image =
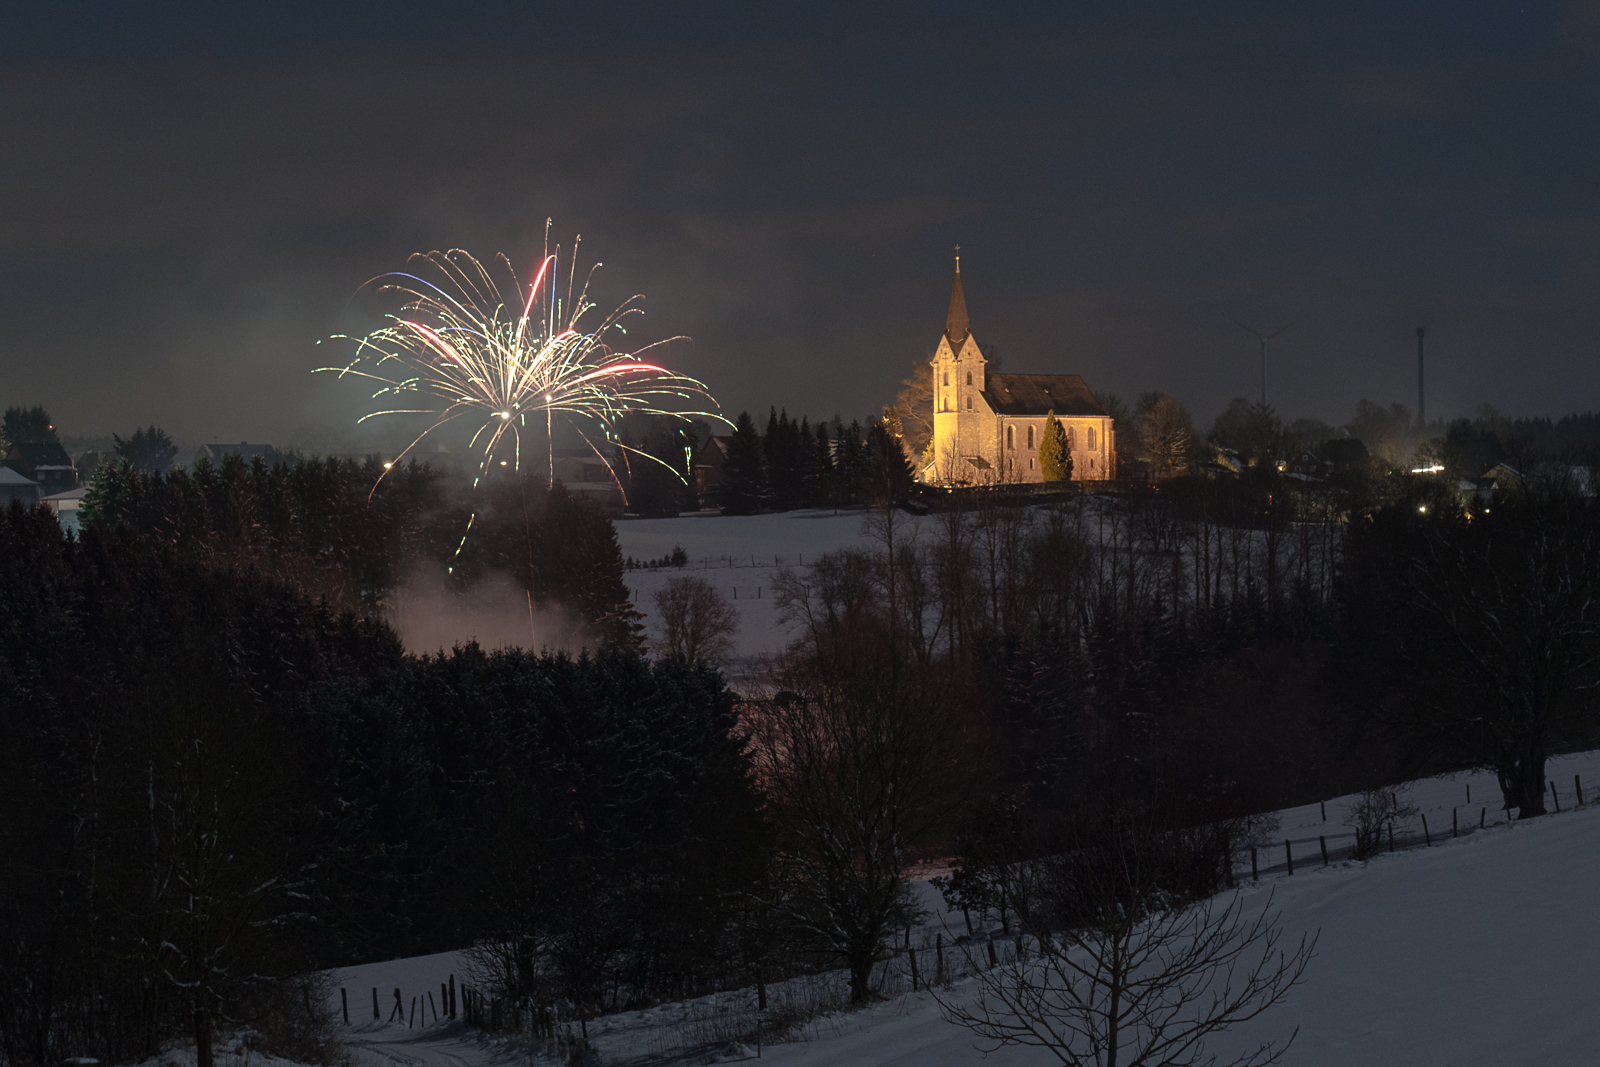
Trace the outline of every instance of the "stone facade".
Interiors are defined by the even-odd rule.
[[[1115,477],[1115,444],[1113,422],[1078,375],[1001,374],[988,372],[988,363],[970,329],[958,260],[946,328],[933,357],[934,435],[918,475],[925,482],[940,485],[976,485],[1003,482],[1042,482],[1039,454],[1048,414],[1052,411],[1066,433],[1073,461],[1072,480],[1107,480]]]

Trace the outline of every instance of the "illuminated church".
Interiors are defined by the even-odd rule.
[[[1065,430],[1072,461],[1072,480],[1103,480],[1115,477],[1114,423],[1078,375],[989,373],[985,357],[970,330],[958,259],[945,330],[932,361],[934,403],[933,436],[918,478],[931,484],[948,485],[1043,481],[1039,456],[1048,414],[1053,413]]]

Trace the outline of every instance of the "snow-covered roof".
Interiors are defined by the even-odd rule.
[[[9,467],[0,466],[0,485],[37,485],[38,483]]]

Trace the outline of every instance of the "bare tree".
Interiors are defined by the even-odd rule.
[[[1355,856],[1359,859],[1368,858],[1379,850],[1384,828],[1395,820],[1415,816],[1419,810],[1402,795],[1402,789],[1394,787],[1369,789],[1363,792],[1344,823],[1354,831],[1356,839]]]
[[[1171,1067],[1216,1063],[1205,1047],[1208,1038],[1270,1010],[1301,982],[1317,940],[1303,935],[1297,945],[1286,946],[1269,898],[1259,911],[1248,909],[1240,893],[1187,902],[1166,890],[1147,849],[1119,847],[1009,865],[1000,875],[1025,934],[1021,951],[1001,966],[977,972],[977,995],[967,1003],[941,999],[945,1017],[968,1028],[993,1051],[1010,1044],[1043,1048],[1070,1067]],[[1232,1067],[1256,1067],[1278,1061],[1294,1038],[1266,1043],[1227,1062]]]
[[[672,579],[654,595],[654,603],[662,623],[662,635],[657,644],[657,651],[664,656],[681,656],[692,663],[720,663],[733,650],[732,635],[738,631],[739,613],[707,580],[693,576],[681,576]]]
[[[1168,394],[1161,394],[1151,402],[1144,414],[1141,426],[1142,442],[1151,459],[1156,478],[1184,473],[1188,467],[1194,436],[1190,415],[1182,403]]]
[[[1567,467],[1536,477],[1496,502],[1492,512],[1421,522],[1421,544],[1411,554],[1404,579],[1419,620],[1414,669],[1429,682],[1418,694],[1413,725],[1474,765],[1496,772],[1507,808],[1518,807],[1523,817],[1545,814],[1545,759],[1564,741],[1593,729],[1593,714],[1579,696],[1600,685],[1600,508],[1569,482]]]
[[[820,952],[843,961],[849,971],[852,1002],[862,1003],[871,998],[870,976],[890,934],[904,922],[910,904],[904,872],[915,850],[945,819],[959,795],[963,776],[954,711],[941,686],[925,681],[925,675],[897,663],[896,654],[881,633],[856,632],[854,639],[839,637],[827,643],[827,654],[813,655],[784,673],[785,696],[752,718],[752,749],[782,850],[788,858],[787,921]]]
[[[911,457],[919,466],[927,462],[926,452],[933,438],[934,387],[931,361],[914,360],[912,376],[903,381],[903,388],[893,405],[886,406],[883,413]]]

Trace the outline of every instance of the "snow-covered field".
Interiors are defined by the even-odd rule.
[[[713,582],[739,611],[741,624],[735,639],[734,659],[745,661],[780,652],[791,640],[776,614],[771,596],[773,575],[783,567],[797,568],[832,550],[867,543],[863,530],[864,512],[859,509],[818,509],[749,516],[689,516],[670,519],[627,519],[615,523],[622,554],[642,562],[659,559],[681,546],[691,559],[689,569],[630,569],[625,576],[635,608],[644,614],[647,639],[654,640],[659,633],[654,614],[653,596],[669,579],[692,572]],[[929,520],[906,516],[908,532]]]
[[[1410,800],[1427,817],[1435,845],[1381,854],[1370,861],[1321,864],[1316,838],[1346,831],[1342,821],[1356,797],[1330,798],[1324,823],[1320,804],[1283,811],[1281,836],[1296,842],[1295,874],[1287,875],[1280,851],[1255,885],[1244,867],[1245,894],[1258,901],[1271,891],[1286,933],[1320,932],[1321,940],[1306,981],[1282,1007],[1216,1041],[1217,1052],[1240,1051],[1301,1028],[1284,1063],[1301,1067],[1347,1067],[1358,1064],[1435,1065],[1600,1064],[1600,930],[1595,909],[1600,873],[1600,751],[1551,760],[1548,773],[1560,791],[1563,813],[1511,825],[1493,818],[1497,794],[1492,777],[1483,773],[1425,780],[1410,789]],[[457,1023],[373,1023],[370,989],[377,987],[385,1020],[398,987],[404,1003],[468,971],[459,953],[344,968],[333,977],[350,992],[352,1025],[343,1033],[357,1067],[461,1067],[538,1061],[528,1048],[484,1041]],[[803,1040],[763,1048],[761,1058],[784,1064],[942,1067],[979,1061],[969,1033],[944,1021],[929,993],[901,993],[866,1011],[824,1017],[803,1030]],[[749,1011],[753,993],[745,992],[595,1020],[589,1030],[602,1063],[706,1062],[705,1057],[686,1057],[683,1042],[716,1029],[703,1021],[721,1010]],[[920,944],[943,927],[947,945],[965,924],[938,909],[914,939]],[[1055,1063],[1037,1050],[1008,1049],[988,1057],[995,1064]],[[1573,774],[1581,775],[1589,805],[1574,810]],[[1450,808],[1461,808],[1462,837],[1450,837]],[[1467,834],[1487,805],[1489,830]],[[971,982],[957,982],[948,997],[970,996]]]

